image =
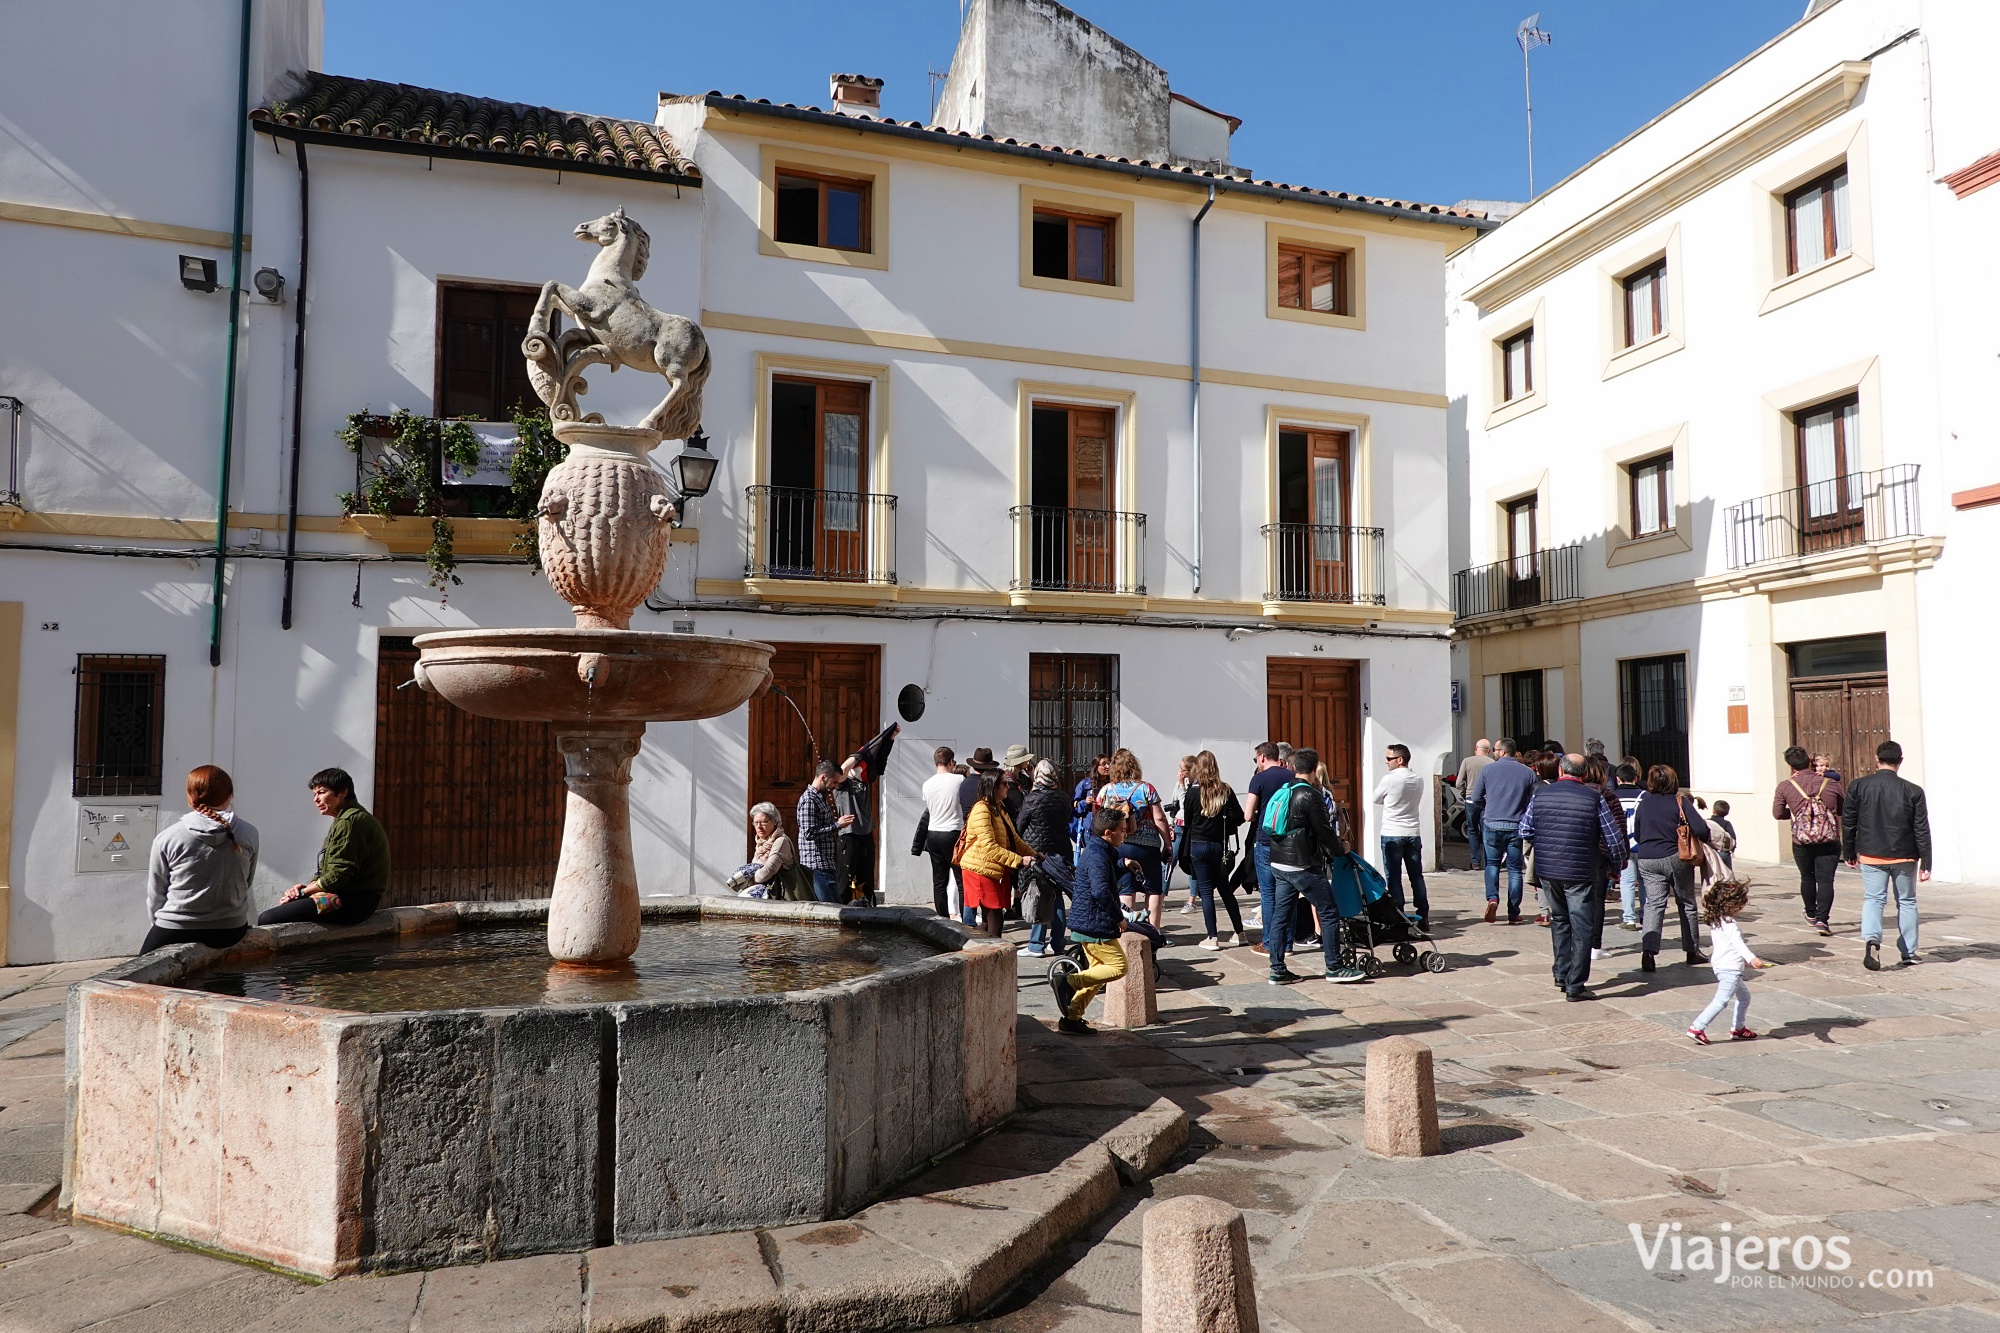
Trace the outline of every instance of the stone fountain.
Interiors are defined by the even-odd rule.
[[[178,944],[119,965],[71,989],[65,1079],[68,1113],[61,1205],[82,1218],[319,1277],[437,1266],[845,1217],[1014,1110],[1016,972],[1011,945],[973,939],[924,910],[705,898],[641,898],[629,831],[629,773],[647,722],[715,716],[740,706],[768,683],[770,646],[741,640],[632,631],[630,615],[660,579],[682,498],[704,491],[714,463],[698,440],[707,348],[698,327],[639,300],[647,236],[621,209],[575,231],[601,248],[583,286],[546,285],[524,346],[532,378],[569,453],[545,483],[537,525],[548,580],[575,611],[575,628],[452,631],[419,637],[418,683],[475,715],[552,722],[566,766],[567,806],[559,864],[549,900],[397,907],[346,929],[299,923],[253,930],[230,951]],[[670,393],[639,426],[617,427],[577,411],[583,369],[603,363],[662,373]],[[688,440],[673,487],[647,459],[664,438]],[[552,328],[559,307],[577,327]]]
[[[480,630],[419,636],[418,685],[471,713],[499,719],[552,722],[566,767],[567,809],[548,922],[549,953],[559,961],[602,965],[630,957],[640,940],[639,892],[630,841],[628,787],[646,722],[707,718],[731,711],[769,684],[771,646],[742,640],[630,630],[631,613],[661,581],[682,499],[647,457],[666,438],[698,440],[709,352],[698,325],[645,304],[636,286],[650,255],[647,233],[621,209],[577,228],[576,235],[601,247],[581,288],[545,283],[523,345],[529,376],[569,454],[547,477],[538,509],[539,548],[550,584],[573,607],[574,630]],[[637,427],[613,426],[577,407],[585,369],[601,363],[659,373],[669,381],[669,394]],[[554,311],[569,313],[577,327],[555,331]],[[698,444],[698,467],[713,468]]]

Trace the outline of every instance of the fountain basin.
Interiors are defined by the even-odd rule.
[[[559,964],[534,1002],[360,1013],[189,989],[217,969],[251,970],[272,957],[378,940],[387,955],[432,933],[541,922],[547,903],[466,903],[391,910],[347,931],[300,925],[257,930],[225,954],[187,944],[149,954],[74,987],[69,1001],[68,1124],[62,1201],[80,1216],[321,1277],[436,1266],[846,1216],[1013,1110],[1015,975],[1012,947],[969,938],[927,912],[706,898],[646,900],[645,922],[751,923],[769,931],[863,931],[894,939],[877,970],[809,988],[723,996],[604,999],[625,981],[582,973],[568,995]]]
[[[468,712],[495,719],[552,722],[561,725],[700,719],[728,713],[762,691],[769,680],[770,645],[735,638],[609,629],[485,629],[429,633],[414,640],[422,655],[416,671],[419,684]]]

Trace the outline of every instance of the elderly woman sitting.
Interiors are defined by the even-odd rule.
[[[796,862],[796,854],[791,840],[784,831],[780,811],[770,802],[759,802],[749,813],[755,843],[752,861],[743,865],[726,883],[729,888],[746,897],[764,898],[775,892],[775,882],[780,873]]]

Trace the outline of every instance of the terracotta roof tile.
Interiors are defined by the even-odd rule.
[[[854,113],[834,113],[818,107],[776,104],[784,110],[822,117],[844,124],[873,124],[923,132],[941,139],[963,138],[1079,158],[1088,162],[1115,163],[1200,179],[1253,184],[1265,190],[1338,203],[1347,202],[1410,213],[1433,219],[1463,219],[1478,222],[1487,221],[1483,211],[1320,189],[1267,180],[1248,181],[1244,175],[1196,168],[1188,165],[1094,154],[1078,148],[1032,142],[1022,144],[1015,139],[983,135],[975,136],[965,130],[952,131],[936,125]],[[712,105],[738,104],[750,109],[775,105],[767,98],[750,99],[741,94],[725,95],[712,90],[705,99]]]
[[[295,94],[252,110],[251,119],[317,133],[422,144],[484,156],[539,158],[635,176],[694,178],[698,173],[664,133],[648,122],[594,116],[388,82],[311,72],[299,76],[301,85]]]

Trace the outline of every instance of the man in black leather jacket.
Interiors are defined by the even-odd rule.
[[[1843,861],[1862,872],[1864,893],[1861,932],[1864,942],[1864,968],[1878,970],[1884,911],[1892,885],[1897,903],[1898,941],[1903,966],[1917,962],[1918,920],[1916,884],[1931,878],[1932,852],[1924,788],[1901,778],[1898,771],[1904,758],[1901,746],[1887,740],[1877,747],[1878,769],[1848,784],[1841,813]]]
[[[1327,873],[1330,860],[1347,854],[1335,829],[1325,794],[1310,780],[1320,763],[1316,750],[1296,749],[1289,759],[1295,781],[1272,796],[1273,807],[1285,801],[1285,832],[1273,836],[1270,861],[1274,882],[1274,912],[1266,919],[1280,924],[1280,931],[1267,933],[1271,985],[1289,985],[1303,978],[1288,969],[1284,958],[1291,941],[1282,926],[1290,922],[1296,898],[1305,897],[1320,913],[1327,979],[1343,983],[1366,982],[1365,971],[1339,966],[1339,917]]]

